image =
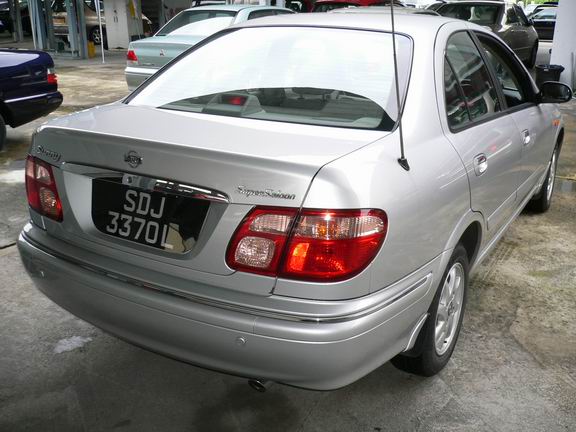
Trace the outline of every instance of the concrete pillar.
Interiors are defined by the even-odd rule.
[[[560,0],[559,3],[552,50],[551,60],[551,64],[555,64],[562,65],[565,69],[561,76],[561,81],[574,88],[574,77],[576,73],[574,70],[574,58],[576,55],[576,25],[574,25],[574,19],[576,16],[576,1],[572,0]]]
[[[131,40],[140,38],[143,34],[141,4],[140,0],[104,0],[104,12],[105,16],[108,45],[109,49],[120,48],[128,49],[128,45]]]

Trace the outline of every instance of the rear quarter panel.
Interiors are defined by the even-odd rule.
[[[415,271],[450,247],[449,243],[463,220],[471,215],[468,181],[464,167],[456,152],[445,137],[441,128],[437,104],[433,62],[434,40],[415,40],[412,71],[403,118],[404,143],[411,170],[406,171],[396,162],[400,155],[400,144],[398,131],[323,167],[316,176],[304,201],[305,208],[376,208],[384,210],[388,216],[388,233],[381,250],[371,265],[355,278],[331,287],[330,295],[336,298],[354,297],[377,291]],[[312,285],[300,290],[296,283],[280,279],[274,293],[321,298],[326,295],[325,288]],[[441,49],[436,55],[443,55]]]

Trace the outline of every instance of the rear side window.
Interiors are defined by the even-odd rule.
[[[465,98],[471,121],[478,121],[495,113],[501,110],[497,92],[491,80],[490,75],[481,55],[469,34],[465,32],[458,32],[451,36],[448,42],[446,52],[446,57],[456,77],[456,79]]]
[[[249,20],[271,16],[276,15],[275,10],[267,9],[269,10],[260,10],[254,11],[249,14],[248,20]]]
[[[163,27],[158,32],[155,36],[165,36],[169,34],[204,35],[210,34],[231,25],[237,12],[231,11],[209,10],[185,10],[174,17]]]
[[[451,128],[457,128],[467,123],[470,119],[463,95],[456,78],[448,61],[445,58],[444,67],[445,97],[448,122]]]

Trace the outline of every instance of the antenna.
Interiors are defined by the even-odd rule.
[[[410,168],[404,152],[404,145],[402,123],[402,113],[399,89],[398,70],[396,50],[395,28],[394,11],[394,0],[390,0],[390,7],[391,19],[392,31],[393,53],[394,66],[395,78],[395,86],[397,103],[398,115],[398,123],[400,143],[400,148],[401,156],[398,160],[398,162],[402,168],[409,172]]]

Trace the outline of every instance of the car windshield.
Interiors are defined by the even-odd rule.
[[[178,14],[157,32],[156,36],[164,36],[169,34],[194,35],[208,35],[231,25],[236,15],[236,11],[212,10],[187,10]]]
[[[186,55],[148,83],[127,102],[131,105],[150,106],[160,109],[245,118],[317,125],[389,130],[393,128],[397,115],[391,34],[369,31],[292,27],[267,27],[263,28],[245,28],[228,33]],[[396,35],[397,44],[400,88],[406,89],[412,53],[411,42],[406,36]]]
[[[438,13],[443,16],[464,20],[475,23],[479,25],[492,25],[496,24],[500,7],[499,5],[482,5],[460,4],[453,3],[444,5],[437,10]]]

